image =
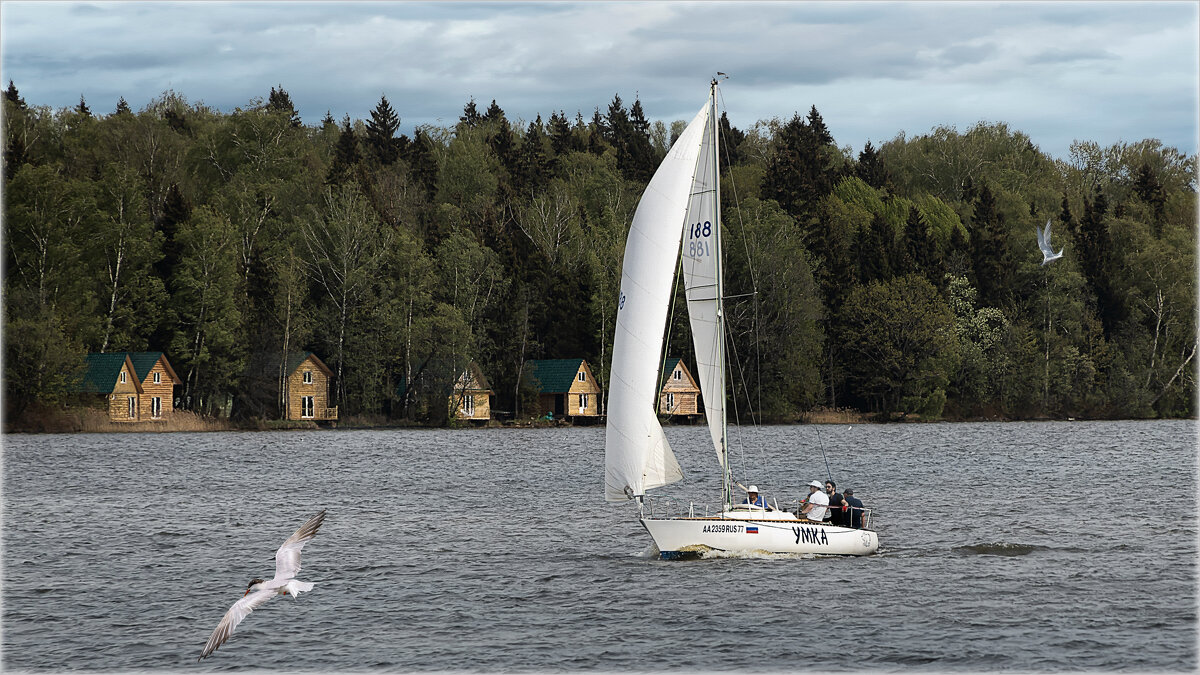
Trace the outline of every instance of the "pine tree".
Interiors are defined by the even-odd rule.
[[[349,114],[344,116],[342,129],[335,147],[334,154],[326,179],[326,184],[340,185],[350,178],[361,159],[357,137],[351,125]]]
[[[162,279],[170,279],[180,259],[180,251],[175,239],[179,226],[190,219],[193,207],[190,201],[185,197],[177,184],[173,182],[167,189],[161,210],[161,217],[155,228],[162,234],[162,242],[163,256],[154,265],[157,276]]]
[[[587,149],[588,152],[596,155],[602,155],[606,149],[610,146],[605,139],[609,132],[606,124],[597,106],[588,128]]]
[[[1061,204],[1061,209],[1058,218],[1060,222],[1063,226],[1064,230],[1074,236],[1076,229],[1076,224],[1073,217],[1067,195],[1063,193]]]
[[[385,96],[382,96],[380,101],[371,112],[371,118],[366,127],[367,134],[366,143],[369,154],[382,166],[387,166],[393,164],[399,156],[398,143],[394,133],[399,129],[400,120]]]
[[[890,176],[877,151],[869,140],[858,156],[858,161],[854,171],[856,176],[872,187],[878,189],[890,189]]]
[[[26,103],[19,93],[12,80],[10,79],[9,85],[4,95],[5,99],[13,103],[18,109],[23,110],[27,108]]]
[[[128,104],[124,98],[120,97],[115,110],[113,114],[120,115],[128,115],[133,114]]]
[[[517,171],[517,157],[515,136],[509,123],[501,110],[498,114],[485,118],[497,121],[494,125],[495,130],[489,140],[491,148],[503,166],[510,176]],[[489,108],[489,113],[493,112]]]
[[[474,99],[472,97],[464,108],[464,112],[459,121],[468,128],[473,128],[479,125],[481,118],[478,112]]]
[[[551,147],[556,158],[561,157],[572,151],[577,150],[575,137],[564,114],[560,111],[551,115],[548,126]]]
[[[290,95],[284,90],[280,84],[278,89],[272,87],[268,98],[267,109],[272,112],[281,113],[287,115],[291,126],[297,128],[301,126],[301,120],[290,98]]]
[[[626,128],[629,122],[629,118],[628,113],[625,109],[619,94],[616,94],[609,106],[605,121],[604,129],[606,141],[615,147],[618,147],[619,137],[626,132]]]
[[[323,129],[327,129],[328,127],[332,126],[336,127],[336,120],[331,116],[331,111],[327,110],[322,120],[321,125]]]
[[[629,178],[639,183],[647,183],[653,175],[657,163],[655,160],[653,146],[649,135],[650,125],[644,114],[640,101],[636,99],[630,110],[626,132],[626,137],[623,143],[624,153],[618,155],[618,167],[624,166],[622,172]]]
[[[410,168],[410,173],[422,187],[427,198],[432,200],[437,190],[438,167],[432,151],[432,141],[421,129],[417,129],[413,141],[406,146],[404,156]]]
[[[817,147],[826,146],[833,144],[833,139],[828,129],[814,104],[811,108],[807,118],[808,123],[807,126],[812,136],[814,143]]]
[[[740,148],[746,137],[745,133],[732,126],[726,113],[723,111],[719,120],[719,133],[722,140],[720,149],[721,165],[722,169],[739,164],[742,158]]]
[[[481,121],[485,123],[491,121],[496,121],[505,119],[505,115],[502,109],[498,105],[495,99],[493,99],[484,114]]]
[[[83,96],[81,95],[79,103],[74,110],[81,115],[91,117],[91,113],[90,109],[87,105]]]
[[[518,194],[524,197],[541,190],[549,179],[549,162],[546,156],[544,144],[546,139],[540,115],[530,124],[520,147],[517,163],[517,171],[513,177],[516,190]]]
[[[1106,337],[1112,337],[1123,316],[1123,309],[1117,300],[1113,285],[1114,275],[1112,245],[1108,225],[1106,220],[1108,204],[1102,189],[1097,187],[1095,198],[1091,201],[1084,197],[1084,212],[1080,220],[1077,241],[1081,268],[1097,298],[1097,310]]]
[[[894,277],[898,266],[894,263],[895,249],[892,228],[881,215],[875,214],[869,226],[861,228],[858,233],[856,249],[859,256],[859,283],[866,284],[875,281],[885,281]]]
[[[1165,191],[1155,172],[1148,163],[1143,162],[1138,169],[1134,184],[1134,191],[1141,200],[1152,207],[1155,216],[1154,227],[1155,235],[1160,236],[1166,200]]]
[[[986,306],[1001,307],[1011,287],[1012,268],[1011,259],[1006,244],[1003,214],[998,211],[994,195],[988,185],[984,184],[980,189],[978,198],[974,205],[971,236],[973,269],[981,303]]]

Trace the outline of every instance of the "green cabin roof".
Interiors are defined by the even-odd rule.
[[[563,359],[533,360],[529,361],[532,376],[536,379],[540,394],[564,393],[569,391],[583,363],[583,358]]]
[[[136,375],[139,379],[144,381],[147,375],[162,356],[162,352],[127,352],[134,369]]]
[[[117,383],[118,376],[126,360],[127,352],[117,352],[113,353],[90,353],[85,356],[87,370],[77,390],[88,393],[112,393]]]
[[[287,356],[286,368],[286,374],[294,373],[299,366],[309,357],[313,358],[318,368],[322,370],[327,376],[332,376],[332,371],[311,351],[291,353]]]

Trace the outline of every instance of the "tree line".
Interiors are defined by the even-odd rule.
[[[8,417],[69,401],[88,351],[164,351],[182,380],[177,403],[188,410],[249,420],[278,418],[280,368],[288,352],[315,351],[334,371],[331,398],[346,418],[447,422],[446,396],[467,363],[475,360],[492,383],[496,410],[524,417],[540,413],[526,363],[537,358],[585,357],[606,386],[625,236],[642,190],[685,122],[651,122],[637,99],[628,107],[619,95],[588,118],[557,111],[529,122],[509,120],[494,99],[482,112],[472,99],[453,126],[419,126],[411,138],[400,133],[400,116],[385,95],[364,119],[303,123],[282,86],[225,114],[170,90],[135,112],[122,97],[111,114],[95,114],[85,101],[59,110],[27,104],[11,81],[3,97],[4,391]],[[739,131],[722,115],[721,171],[732,395],[739,420],[782,421],[822,406],[928,418],[1167,417],[1195,415],[1196,289],[1196,159],[1153,139],[1107,146],[1076,140],[1067,159],[1049,158],[1026,135],[999,123],[906,136],[858,150],[837,146],[816,107]],[[681,290],[669,335],[669,354],[693,361]],[[1042,267],[1034,229],[1048,221],[1063,258]]]

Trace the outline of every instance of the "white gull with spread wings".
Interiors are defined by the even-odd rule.
[[[1043,266],[1052,261],[1062,257],[1064,248],[1055,253],[1050,244],[1050,233],[1051,221],[1048,220],[1044,229],[1035,227],[1039,247],[1043,255],[1043,259],[1042,263]]]
[[[274,578],[268,581],[257,578],[251,580],[242,598],[232,605],[225,614],[205,645],[199,660],[208,656],[230,638],[238,624],[255,609],[277,595],[291,595],[295,597],[298,593],[312,591],[313,583],[296,580],[295,576],[301,568],[300,555],[302,547],[314,537],[325,517],[325,509],[311,518],[284,542],[275,554],[276,570]]]

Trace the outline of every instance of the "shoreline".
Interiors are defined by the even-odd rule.
[[[482,429],[519,429],[605,426],[601,418],[581,420],[555,419],[466,421],[444,425],[437,425],[387,420],[372,416],[355,417],[330,425],[319,425],[314,421],[254,420],[235,422],[227,419],[206,417],[187,411],[175,411],[168,421],[121,423],[109,421],[102,411],[86,408],[44,409],[25,415],[19,423],[11,424],[5,419],[2,434],[164,433],[193,432],[263,432],[309,430],[313,431],[383,429],[454,429],[459,430]],[[1198,419],[1193,417],[1165,418],[1119,418],[993,417],[945,418],[925,420],[915,415],[895,414],[891,419],[881,420],[878,414],[845,409],[817,409],[802,413],[795,419],[760,423],[764,425],[826,425],[948,424],[992,422],[1157,421]],[[703,421],[677,421],[661,420],[663,426],[687,426],[702,425]]]

